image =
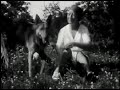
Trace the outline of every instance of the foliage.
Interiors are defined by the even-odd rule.
[[[33,20],[28,11],[26,10],[28,10],[28,6],[26,5],[30,4],[23,1],[1,1],[1,20],[2,24],[0,28],[1,28],[2,31],[0,32],[7,32],[12,31],[13,28],[15,23],[19,21],[19,19],[22,19],[28,21],[32,21]]]
[[[17,18],[20,14],[24,12],[24,13],[27,12],[28,7],[26,6],[29,4],[23,1],[3,1],[7,3],[1,3],[1,13],[2,15],[7,17],[11,19]]]
[[[92,33],[93,37],[92,35],[94,41],[98,41],[96,42],[103,41],[101,42],[104,48],[105,48],[109,45],[110,45],[113,39],[114,34],[113,23],[114,25],[113,20],[113,18],[110,14],[107,9],[108,9],[106,2],[102,1],[98,1],[94,2],[87,2],[87,7],[85,11],[86,12],[85,15],[86,17],[90,22],[89,28],[91,33]]]
[[[60,3],[50,3],[49,6],[45,6],[45,9],[43,10],[44,14],[44,18],[46,18],[50,15],[56,15],[56,12],[61,10],[60,9],[60,8],[58,4]]]
[[[82,89],[80,88],[87,89],[120,89],[119,82],[120,75],[119,64],[120,64],[119,60],[119,56],[118,52],[116,52],[112,55],[111,56],[110,52],[101,53],[103,52],[95,53],[91,54],[90,61],[91,62],[90,67],[91,71],[95,72],[93,77],[89,77],[85,83],[84,88],[83,85],[81,82],[81,79],[74,69],[68,69],[66,73],[64,74],[63,79],[64,80],[54,81],[51,79],[54,69],[55,69],[54,64],[50,65],[47,63],[45,64],[45,68],[43,74],[39,75],[39,70],[40,68],[35,69],[35,66],[41,65],[37,63],[40,61],[33,61],[34,64],[32,65],[33,67],[33,71],[35,71],[34,76],[31,78],[28,77],[28,69],[27,54],[24,50],[24,47],[19,45],[16,47],[16,51],[12,51],[12,49],[9,53],[10,59],[9,67],[7,70],[3,68],[1,70],[2,75],[1,80],[1,88],[5,89]],[[45,49],[46,54],[52,59],[52,61],[53,63],[55,59],[56,61],[56,55],[57,55],[55,51],[54,50],[52,54],[51,52],[52,48],[50,46]]]

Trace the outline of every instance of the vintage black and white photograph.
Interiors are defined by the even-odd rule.
[[[119,4],[117,5],[115,1],[111,0],[112,1],[1,1],[1,23],[0,27],[1,35],[1,89],[120,89],[119,81],[120,77],[120,71],[119,67],[120,63],[120,40],[119,35],[120,25]]]

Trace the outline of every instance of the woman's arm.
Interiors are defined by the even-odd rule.
[[[56,64],[59,65],[61,61],[63,53],[64,48],[61,48],[56,46],[57,56]]]
[[[82,50],[87,50],[88,52],[91,48],[93,46],[89,43],[90,44],[83,44],[75,42],[74,41],[72,46],[74,46],[84,49]]]
[[[74,42],[72,46],[75,46],[83,49],[83,50],[92,52],[98,49],[98,44],[96,43],[90,42],[92,43],[86,44],[82,44],[75,42]]]
[[[58,35],[58,37],[56,45],[57,57],[56,63],[59,65],[60,61],[61,61],[62,55],[64,48],[63,50],[64,44],[64,29],[61,29]]]
[[[98,46],[98,44],[96,43],[90,42],[92,43],[83,44],[75,42],[73,42],[69,43],[69,44],[65,46],[65,49],[74,47],[75,46],[81,48],[86,51],[90,51],[91,52],[97,50]]]

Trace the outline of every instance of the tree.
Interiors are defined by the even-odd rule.
[[[45,9],[43,11],[44,13],[44,17],[46,20],[49,15],[53,15],[56,16],[57,12],[58,14],[60,10],[59,3],[50,3],[49,6],[45,6]]]
[[[3,65],[6,69],[9,67],[9,59],[7,49],[5,45],[5,41],[2,34],[1,35],[1,58],[2,62],[3,62],[1,66]]]
[[[11,28],[15,22],[16,23],[18,21],[20,20],[18,19],[25,19],[27,21],[33,21],[33,20],[28,11],[27,12],[28,8],[28,4],[30,4],[23,1],[3,1],[5,2],[1,1],[1,19],[2,25],[1,26],[1,30],[5,30],[6,33],[7,31],[9,30],[4,28],[7,26],[9,27],[7,28]]]
[[[2,2],[1,5],[1,15],[2,15],[11,19],[17,18],[21,13],[29,12],[27,11],[28,7],[27,5],[30,4],[23,1],[6,1],[6,3],[4,3],[1,1]]]
[[[5,33],[7,37],[7,44],[9,48],[10,44],[14,47],[14,43],[13,42],[17,41],[15,40],[16,32],[16,28],[19,22],[33,22],[33,19],[30,15],[28,11],[28,4],[30,4],[25,2],[25,1],[1,1],[1,14],[0,12],[1,18],[1,23],[0,30],[1,28],[1,33]]]
[[[113,1],[81,1],[78,3],[76,4],[82,6],[80,7],[84,9],[84,15],[85,13],[84,17],[85,19],[83,20],[86,20],[88,27],[91,33],[91,35],[93,42],[100,42],[100,44],[99,44],[105,51],[105,48],[108,48],[109,46],[114,44],[114,41],[116,41],[114,38],[116,34],[115,30],[114,29],[114,16],[113,14],[115,10],[114,6],[115,2]]]

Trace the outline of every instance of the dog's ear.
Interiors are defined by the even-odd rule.
[[[42,22],[42,21],[38,15],[37,13],[35,19],[35,24],[43,23]]]
[[[49,25],[50,27],[50,25],[52,22],[52,15],[49,15],[46,21],[48,27]]]

